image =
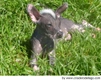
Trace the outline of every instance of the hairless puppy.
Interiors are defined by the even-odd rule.
[[[78,31],[82,32],[86,31],[83,29],[86,27],[96,28],[94,27],[90,24],[85,21],[82,22],[82,24],[76,24],[73,22],[60,16],[62,12],[64,12],[67,8],[68,7],[67,3],[64,3],[63,5],[59,7],[56,11],[54,11],[50,9],[44,9],[39,12],[32,4],[28,4],[27,9],[27,11],[32,21],[33,22],[37,24],[36,29],[35,29],[33,34],[32,35],[31,40],[31,44],[32,52],[30,64],[34,71],[39,70],[39,66],[38,68],[37,63],[38,58],[36,58],[40,55],[42,55],[42,57],[48,55],[49,57],[49,61],[50,65],[54,65],[55,61],[55,54],[56,42],[57,42],[56,40],[61,38],[62,39],[69,40],[71,39],[71,35],[68,33],[74,30],[78,30]]]

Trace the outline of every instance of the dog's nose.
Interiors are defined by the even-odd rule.
[[[62,31],[58,31],[57,34],[57,38],[62,38],[63,34],[63,32]]]

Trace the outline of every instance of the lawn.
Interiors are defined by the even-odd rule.
[[[69,6],[68,9],[61,15],[65,18],[67,18],[75,22],[76,23],[81,23],[83,19],[84,20],[85,20],[92,24],[93,26],[101,28],[101,0],[0,0],[0,75],[101,75],[101,32],[96,31],[91,29],[86,29],[86,32],[84,33],[77,33],[79,32],[72,33],[72,40],[70,41],[62,41],[57,45],[56,54],[56,63],[54,66],[50,66],[48,63],[48,62],[47,58],[42,59],[40,58],[38,62],[40,69],[40,71],[36,72],[33,71],[29,66],[29,62],[30,58],[29,57],[31,52],[29,42],[29,40],[35,28],[35,24],[32,23],[29,17],[26,12],[26,10],[27,4],[31,3],[32,4],[39,10],[40,10],[46,7],[47,8],[51,8],[54,10],[56,10],[62,3],[67,2]],[[92,37],[92,34],[96,35],[95,36],[95,38]]]

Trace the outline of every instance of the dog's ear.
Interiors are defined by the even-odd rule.
[[[38,11],[32,4],[28,4],[27,9],[27,11],[32,21],[36,23],[36,21],[37,23],[40,18],[41,17]]]
[[[69,4],[65,3],[63,5],[58,8],[55,12],[57,17],[59,18],[62,12],[63,12],[67,9],[68,5]]]

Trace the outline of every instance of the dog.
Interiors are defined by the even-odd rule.
[[[61,18],[61,13],[65,11],[67,9],[68,5],[69,4],[65,3],[63,5],[56,9],[58,10],[54,11],[50,9],[44,9],[39,12],[32,4],[28,4],[27,8],[27,12],[29,15],[33,23],[34,22],[36,24],[36,28],[35,28],[34,32],[31,37],[31,44],[32,52],[30,64],[34,71],[39,70],[39,68],[37,64],[37,62],[38,58],[36,58],[40,55],[42,55],[42,57],[46,56],[47,54],[49,57],[49,63],[50,65],[54,65],[55,61],[55,52],[56,44],[58,39],[71,40],[71,36],[70,32],[74,30],[78,30],[79,32],[83,32],[86,30],[83,28],[87,27],[94,28],[94,29],[96,28],[87,22],[88,21],[83,20],[81,24],[76,24],[70,20],[66,19],[62,17]]]

